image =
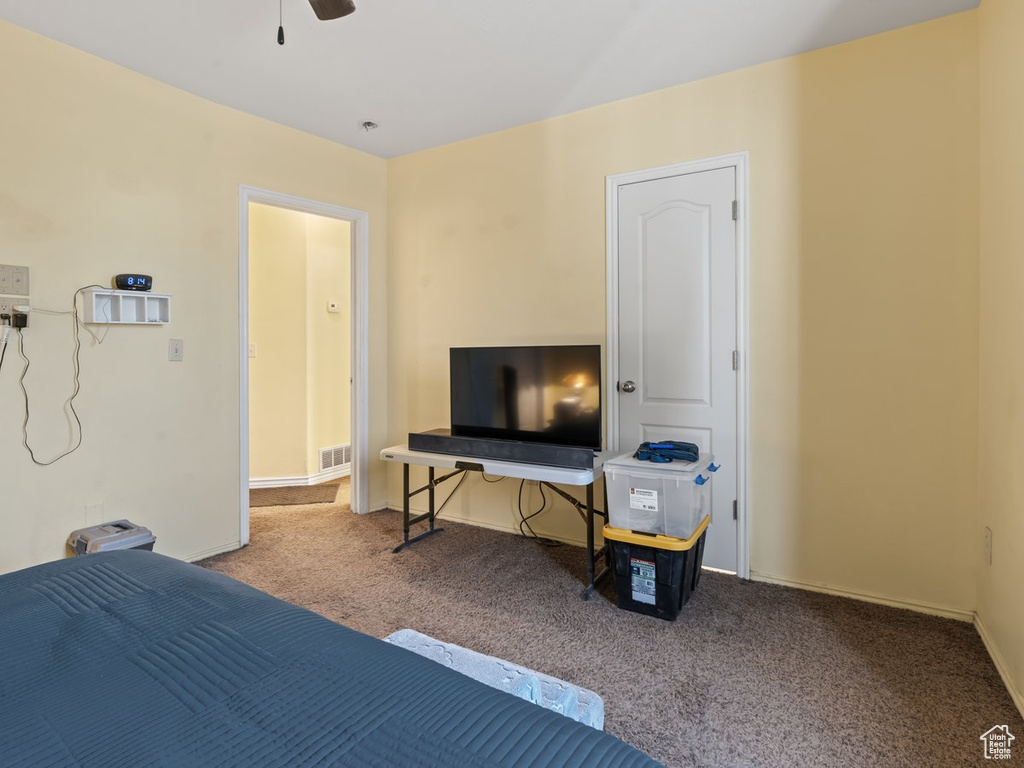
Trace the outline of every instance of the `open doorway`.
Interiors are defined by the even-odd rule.
[[[240,188],[239,272],[240,276],[240,539],[243,545],[249,541],[250,488],[258,507],[280,498],[282,503],[343,502],[350,498],[353,512],[367,511],[366,454],[366,213],[247,187]]]

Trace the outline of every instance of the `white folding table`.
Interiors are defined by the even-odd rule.
[[[435,488],[444,482],[470,471],[484,472],[493,475],[536,481],[568,501],[578,512],[586,524],[587,540],[587,566],[588,584],[582,594],[584,600],[589,599],[597,582],[608,573],[610,563],[607,544],[594,552],[594,519],[596,514],[607,519],[607,513],[594,508],[594,481],[602,475],[604,462],[618,455],[615,451],[595,452],[593,469],[581,469],[503,461],[485,458],[444,454],[410,450],[406,444],[383,449],[380,454],[381,460],[403,464],[403,542],[393,549],[396,553],[414,542],[443,530],[435,527]],[[410,491],[410,465],[424,466],[428,468],[428,484]],[[410,516],[410,499],[423,492],[428,493],[428,511],[415,516]],[[586,500],[585,504],[555,485],[585,486]],[[410,539],[410,527],[421,522],[428,522],[428,530]],[[595,573],[595,560],[602,554],[605,558],[605,568],[599,573]],[[437,468],[454,470],[439,477],[434,477]],[[607,510],[607,493],[604,506]]]

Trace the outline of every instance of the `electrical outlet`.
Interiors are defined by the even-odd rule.
[[[6,314],[11,315],[14,311],[14,306],[21,303],[22,300],[12,297],[4,296],[0,296],[0,314]]]
[[[985,549],[984,554],[985,560],[985,564],[989,566],[993,565],[993,533],[990,527],[985,527]]]
[[[169,339],[168,356],[168,361],[177,362],[183,361],[183,340],[179,339]]]

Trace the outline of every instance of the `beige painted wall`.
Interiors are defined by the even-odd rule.
[[[448,424],[447,349],[456,345],[605,341],[605,175],[749,149],[751,190],[752,569],[757,576],[844,589],[958,611],[973,609],[972,555],[949,545],[973,530],[976,501],[978,276],[977,19],[968,13],[396,159],[389,163],[389,436],[402,443],[407,433]],[[473,477],[450,506],[450,517],[508,529],[516,524],[514,484],[486,486]],[[537,530],[580,540],[583,526],[569,506],[557,500],[554,511],[538,519]],[[390,504],[400,503],[399,474],[391,472]]]
[[[306,292],[307,334],[307,394],[309,405],[307,420],[309,439],[306,452],[307,475],[319,472],[319,449],[351,443],[351,409],[350,358],[351,352],[350,223],[317,216],[308,216],[306,220],[307,230]],[[329,313],[327,307],[331,301],[341,304],[341,312]],[[371,455],[370,460],[375,464],[378,458]]]
[[[255,343],[257,355],[249,360],[250,382],[250,477],[259,479],[305,477],[319,473],[319,449],[351,442],[350,329],[351,228],[349,222],[258,204],[250,204],[250,343]],[[339,302],[341,312],[328,313],[328,301]]]
[[[44,308],[69,309],[74,289],[92,283],[108,284],[113,274],[134,268],[154,275],[156,289],[174,294],[171,325],[158,327],[113,327],[100,348],[87,341],[82,352],[82,391],[77,404],[86,430],[80,451],[49,469],[34,466],[21,446],[20,361],[10,349],[0,379],[0,451],[0,527],[12,534],[0,537],[0,572],[63,556],[67,533],[87,523],[126,517],[150,526],[158,536],[157,551],[189,559],[239,542],[238,281],[238,196],[241,183],[367,211],[370,217],[370,455],[384,447],[386,416],[386,163],[380,159],[209,102],[0,21],[0,102],[5,105],[0,127],[0,246],[5,262],[31,266],[34,303]],[[31,355],[32,439],[44,456],[66,445],[67,427],[60,408],[71,387],[70,319],[34,315],[25,340]],[[385,504],[384,477],[378,461],[370,464],[370,506]],[[167,362],[169,338],[184,338],[184,363]]]
[[[309,439],[308,431],[307,356],[307,214],[258,204],[249,204],[249,342],[256,345],[257,357],[249,359],[250,478],[281,478],[307,475]]]
[[[1024,613],[1020,594],[1024,584],[1024,490],[1021,468],[1024,463],[1024,348],[1021,344],[1021,329],[1024,325],[1024,234],[1020,223],[1024,202],[1024,100],[1024,4],[1016,0],[983,0],[979,11],[981,131],[981,219],[980,440],[979,448],[981,525],[993,531],[992,566],[984,565],[981,546],[983,530],[972,530],[967,547],[979,572],[977,613],[989,634],[1018,705],[1024,715]]]

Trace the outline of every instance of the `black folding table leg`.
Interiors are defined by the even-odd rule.
[[[404,462],[403,467],[403,543],[394,548],[393,552],[398,552],[409,542],[410,524],[410,465]]]
[[[588,600],[593,592],[595,587],[595,566],[594,543],[594,492],[593,481],[586,488],[587,524],[587,561],[588,585],[583,592],[582,596],[583,600]]]
[[[404,543],[408,543],[409,539],[410,525],[410,465],[406,462],[403,466],[403,525]]]
[[[428,485],[415,491],[410,491],[410,465],[406,462],[403,466],[403,542],[393,549],[393,553],[398,553],[404,548],[419,540],[436,533],[442,532],[443,528],[435,528],[435,468],[429,466],[429,480]],[[428,491],[429,507],[428,512],[420,514],[414,517],[410,516],[410,501],[412,496],[419,494],[424,490]],[[429,529],[414,537],[410,538],[411,525],[420,523],[426,520],[429,524]],[[436,482],[442,482],[466,470],[461,470],[442,477]]]
[[[428,472],[428,480],[429,488],[428,492],[429,528],[430,532],[434,530],[435,518],[435,468],[430,465]]]

